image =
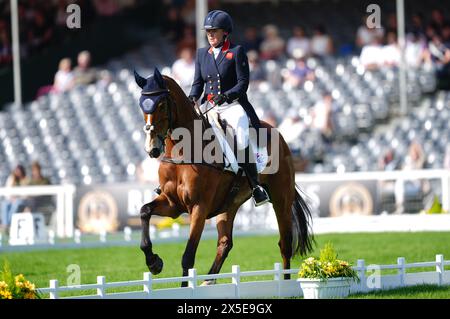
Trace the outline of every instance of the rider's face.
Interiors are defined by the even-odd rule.
[[[209,44],[214,47],[220,45],[224,38],[225,33],[223,29],[211,29],[213,30],[208,30],[206,31]]]

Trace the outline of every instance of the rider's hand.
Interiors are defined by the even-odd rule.
[[[215,97],[211,100],[215,103],[214,104],[219,106],[226,102],[228,99],[228,97],[224,94],[221,94],[214,96]]]

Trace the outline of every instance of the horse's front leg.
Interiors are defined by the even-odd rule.
[[[147,266],[152,274],[155,275],[159,274],[162,270],[163,266],[163,261],[158,255],[153,253],[152,249],[152,245],[149,233],[150,219],[152,215],[155,215],[168,217],[177,218],[180,214],[175,206],[168,201],[167,197],[163,194],[161,194],[151,202],[142,206],[140,213],[141,222],[142,230],[142,234],[140,248],[144,253]]]
[[[234,219],[237,211],[238,210],[233,208],[228,210],[229,211],[216,216],[218,236],[217,247],[217,253],[214,261],[208,273],[209,274],[217,274],[219,273],[224,262],[227,257],[233,246],[232,232]],[[215,284],[216,280],[207,280],[201,285],[206,285]]]
[[[188,270],[194,267],[195,260],[195,256],[198,246],[204,227],[205,223],[206,215],[202,206],[200,205],[195,205],[191,212],[190,230],[189,237],[182,259],[183,276],[188,276]],[[187,287],[188,282],[182,282],[182,287]]]

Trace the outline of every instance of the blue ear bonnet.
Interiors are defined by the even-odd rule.
[[[144,95],[144,93],[143,92],[140,98],[139,103],[139,104],[143,112],[147,114],[151,114],[155,111],[156,107],[161,101],[164,98],[168,96],[168,92],[166,91],[164,92],[159,92],[159,94],[151,95]]]
[[[146,79],[141,77],[135,72],[135,78],[137,83],[142,89],[141,96],[139,102],[139,104],[143,112],[147,114],[152,114],[161,100],[169,95],[169,91],[166,87],[163,78],[158,69],[155,69],[154,74]]]

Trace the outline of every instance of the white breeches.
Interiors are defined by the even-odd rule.
[[[249,140],[249,119],[245,111],[241,105],[236,101],[230,104],[225,103],[220,106],[216,106],[209,112],[207,114],[214,111],[218,113],[221,119],[226,120],[227,124],[232,127],[236,136],[238,150],[243,150],[248,146]],[[202,111],[208,110],[212,107],[211,103],[207,102],[201,106]],[[211,116],[207,116],[211,125],[213,120]]]

